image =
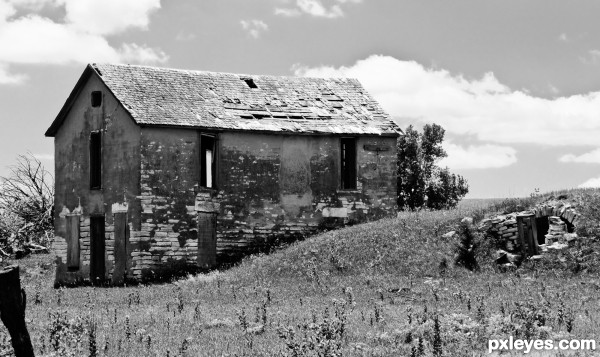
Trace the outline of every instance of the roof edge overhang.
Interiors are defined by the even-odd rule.
[[[284,135],[294,135],[317,136],[332,136],[353,137],[366,136],[389,137],[396,137],[403,136],[404,132],[363,133],[350,133],[328,132],[289,131],[282,131],[253,129],[231,128],[223,128],[203,126],[191,126],[177,125],[140,123],[138,125],[142,128],[153,128],[178,129],[201,130],[218,133],[219,132],[237,132],[261,134]]]

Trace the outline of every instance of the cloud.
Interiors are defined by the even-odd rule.
[[[470,135],[482,142],[505,144],[537,144],[551,146],[566,146],[597,145],[600,132],[600,92],[547,99],[533,96],[524,92],[512,90],[497,80],[493,73],[487,73],[480,78],[468,79],[461,75],[455,75],[445,70],[427,68],[414,61],[403,61],[389,56],[373,55],[350,66],[337,67],[323,66],[312,68],[296,65],[291,69],[299,76],[334,77],[348,77],[357,78],[391,115],[400,118],[410,118],[411,123],[436,123],[441,125],[450,133],[460,135]]]
[[[295,17],[301,15],[302,12],[299,10],[295,8],[275,8],[275,12],[274,10],[275,15],[280,15],[286,17]]]
[[[120,33],[130,28],[147,29],[150,21],[150,14],[160,8],[160,0],[57,0],[65,5],[66,15],[65,21],[76,31],[101,35],[106,35]]]
[[[256,39],[259,38],[262,33],[268,30],[268,25],[264,22],[261,20],[254,19],[252,20],[241,20],[240,22],[242,26],[243,29],[252,37]]]
[[[326,1],[328,5],[324,4],[324,1],[320,0],[294,0],[294,7],[276,8],[275,10],[275,14],[287,17],[295,17],[304,14],[316,17],[327,18],[331,19],[345,16],[341,6],[350,3],[359,3],[363,0],[332,0]]]
[[[178,32],[175,38],[176,41],[185,42],[194,40],[196,37],[197,36],[193,33],[188,33],[183,31],[179,31],[181,32]]]
[[[130,43],[123,43],[116,47],[109,43],[106,36],[123,32],[130,28],[147,29],[150,14],[161,6],[159,0],[146,0],[126,1],[112,0],[106,1],[87,0],[0,0],[0,74],[0,84],[24,82],[25,76],[8,72],[11,64],[47,64],[60,65],[72,63],[105,62],[150,63],[164,63],[169,57],[162,51],[142,44]],[[46,6],[64,7],[65,13],[63,21],[56,21],[35,13]],[[26,13],[15,17],[17,9]]]
[[[567,34],[566,33],[562,33],[558,36],[558,40],[564,42],[569,42],[570,40]]]
[[[8,70],[7,66],[0,63],[0,84],[20,84],[24,82],[27,78],[27,76],[20,74],[12,74],[8,72]]]
[[[328,9],[318,0],[297,0],[297,3],[296,3],[300,10],[307,14],[318,17],[333,18],[343,16],[342,10],[339,5],[333,5]]]
[[[581,188],[599,188],[600,186],[600,177],[595,177],[597,178],[591,178],[584,182],[577,187]]]
[[[594,49],[588,51],[588,55],[585,57],[580,57],[580,59],[583,63],[588,64],[595,65],[600,63],[600,50]]]
[[[442,159],[439,163],[441,167],[447,166],[453,169],[476,169],[499,168],[509,166],[517,162],[516,150],[511,147],[488,144],[480,145],[471,145],[467,147],[463,147],[448,141],[442,144],[448,155],[447,157]]]
[[[166,53],[159,49],[154,48],[150,48],[145,45],[140,45],[133,43],[125,43],[120,46],[118,53],[119,53],[120,60],[127,62],[154,63],[164,63],[169,59]]]
[[[559,160],[560,162],[569,163],[595,163],[600,164],[600,147],[590,152],[577,156],[573,154],[567,154],[560,157]]]

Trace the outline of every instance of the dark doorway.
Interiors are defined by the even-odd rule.
[[[90,279],[93,285],[100,285],[104,282],[105,276],[105,220],[104,216],[92,216],[90,219]]]
[[[544,217],[537,217],[536,219],[537,235],[538,244],[545,244],[546,240],[545,235],[548,234],[549,228],[549,221],[547,216],[542,216]]]
[[[127,271],[127,247],[129,243],[128,240],[128,235],[127,212],[118,212],[114,214],[114,255],[115,259],[114,270],[112,276],[112,283],[116,284],[120,284],[124,283],[125,278]]]

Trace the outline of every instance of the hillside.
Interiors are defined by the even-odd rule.
[[[492,212],[511,212],[517,208],[560,197],[573,203],[587,217],[577,229],[583,234],[593,235],[598,232],[600,194],[599,190],[573,190],[520,200],[509,200],[448,211],[403,213],[398,217],[327,232],[268,254],[248,257],[234,268],[190,277],[169,284],[113,288],[52,289],[52,270],[49,257],[40,255],[19,261],[24,271],[23,282],[28,295],[28,322],[38,356],[95,355],[118,356],[284,356],[459,356],[486,355],[489,338],[600,338],[600,297],[597,270],[574,270],[568,263],[583,249],[596,258],[600,249],[596,239],[581,239],[577,245],[540,262],[526,262],[517,270],[500,272],[493,261],[495,248],[488,242],[479,240],[476,254],[481,269],[474,273],[452,264],[457,238],[443,238],[446,231],[455,230],[464,216],[474,217],[476,222]],[[4,330],[0,330],[0,357],[7,343]]]

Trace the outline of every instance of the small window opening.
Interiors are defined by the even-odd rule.
[[[253,89],[258,88],[253,79],[249,78],[245,78],[243,79],[248,86],[249,87]]]
[[[91,103],[92,107],[100,107],[102,104],[102,92],[100,91],[93,91],[91,94]]]
[[[342,189],[356,189],[356,183],[357,179],[356,174],[356,138],[341,138],[341,185]]]
[[[201,148],[200,152],[201,158],[201,167],[200,186],[210,188],[214,187],[215,181],[215,160],[215,139],[214,137],[202,135],[201,138]]]
[[[101,165],[102,153],[101,132],[92,132],[90,135],[89,152],[90,158],[90,162],[89,166],[90,170],[90,189],[101,189],[101,178],[102,174]]]

